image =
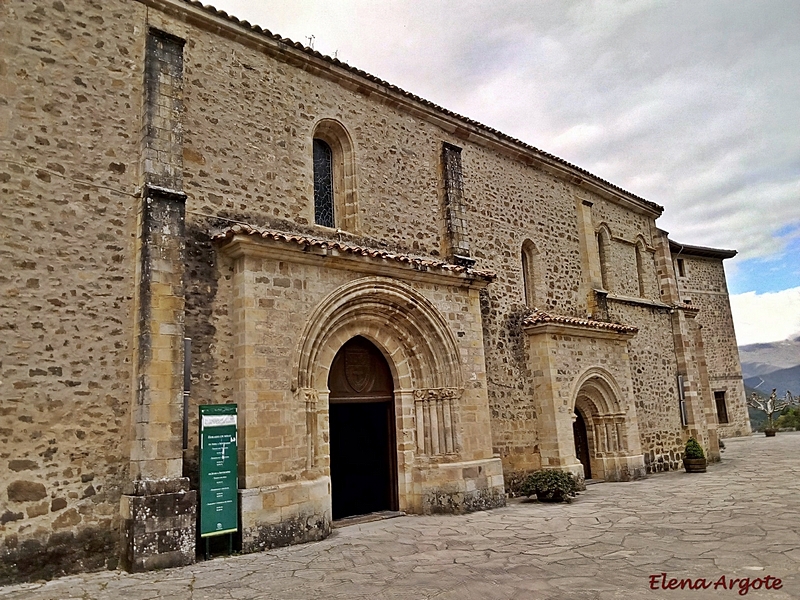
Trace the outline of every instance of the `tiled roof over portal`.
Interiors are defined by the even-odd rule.
[[[475,269],[447,262],[362,246],[339,241],[316,238],[300,234],[288,233],[255,227],[245,224],[237,224],[212,235],[212,239],[217,242],[223,242],[231,239],[237,235],[257,236],[263,239],[296,244],[304,248],[330,249],[336,251],[353,255],[358,255],[375,259],[399,262],[421,270],[435,269],[458,274],[462,274],[490,281],[496,279],[496,274],[492,271]]]
[[[639,328],[620,324],[581,318],[550,314],[540,310],[536,310],[523,320],[523,325],[530,326],[549,323],[596,329],[610,330],[615,332],[632,334],[637,332]]]

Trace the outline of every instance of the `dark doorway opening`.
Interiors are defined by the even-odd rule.
[[[337,519],[385,510],[397,510],[396,442],[392,375],[386,360],[377,348],[365,338],[358,336],[348,341],[339,351],[332,364],[328,382],[330,393],[329,402],[330,459],[333,519]]]
[[[583,464],[584,476],[587,480],[591,479],[590,454],[588,436],[585,422],[580,411],[576,410],[575,413],[577,417],[573,423],[573,429],[575,448],[575,454],[577,459]]]

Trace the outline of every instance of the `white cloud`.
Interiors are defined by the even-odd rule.
[[[748,292],[730,297],[738,345],[772,342],[786,339],[800,331],[800,286],[778,292],[759,294]]]
[[[570,147],[572,146],[579,147],[593,143],[604,135],[604,129],[601,125],[582,123],[571,127],[553,139],[554,147],[554,151],[557,151],[563,147]]]

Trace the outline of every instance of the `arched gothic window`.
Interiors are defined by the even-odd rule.
[[[314,222],[318,225],[333,228],[337,228],[353,233],[358,232],[358,216],[354,148],[353,143],[346,129],[337,120],[324,119],[318,122],[313,132]]]
[[[314,138],[313,143],[314,201],[315,224],[333,228],[335,224],[333,159],[332,149],[328,143],[320,139]]]

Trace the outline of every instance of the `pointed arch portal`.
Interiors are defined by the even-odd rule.
[[[302,397],[316,399],[306,405],[308,420],[308,465],[330,468],[333,518],[384,510],[419,510],[420,498],[413,485],[415,465],[431,461],[457,461],[461,448],[459,402],[464,388],[458,345],[444,318],[431,302],[408,285],[381,277],[364,277],[343,285],[327,296],[310,316],[297,348],[296,370],[293,385]]]
[[[617,383],[611,374],[600,368],[591,368],[579,380],[574,404],[573,431],[576,458],[582,466],[585,477],[610,481],[628,480],[638,476],[638,464],[642,459],[638,434],[638,427],[634,414],[623,409],[621,402],[622,395]]]

